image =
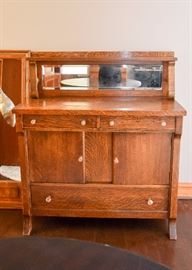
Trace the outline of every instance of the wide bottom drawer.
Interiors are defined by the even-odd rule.
[[[42,211],[47,211],[47,216],[50,213],[58,215],[60,210],[67,210],[70,217],[70,211],[76,216],[78,216],[78,211],[82,213],[83,210],[86,217],[86,210],[90,217],[92,213],[102,211],[105,213],[115,211],[143,211],[150,212],[159,211],[166,212],[168,209],[168,187],[164,186],[155,186],[151,187],[139,186],[108,185],[82,184],[81,185],[75,184],[68,184],[64,185],[56,184],[35,184],[31,186],[32,206],[32,212],[42,213]],[[83,214],[79,215],[83,217]]]

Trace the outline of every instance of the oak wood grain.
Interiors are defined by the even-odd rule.
[[[164,92],[165,91],[159,90],[155,90],[157,89],[151,88],[150,90],[144,89],[136,90],[138,89],[132,90],[123,90],[107,88],[103,90],[99,90],[95,85],[94,87],[90,87],[90,89],[78,91],[79,90],[62,90],[57,89],[53,90],[55,91],[46,89],[46,90],[39,89],[39,92],[40,98],[68,97],[68,96],[75,97],[124,97],[122,96],[129,97],[162,97]]]
[[[144,61],[172,61],[177,59],[174,56],[174,52],[170,51],[163,52],[155,51],[142,52],[136,51],[129,52],[125,51],[118,51],[114,52],[104,51],[83,51],[59,52],[53,51],[55,52],[40,52],[36,51],[31,53],[31,59],[36,61],[40,61],[44,60],[48,61],[60,61],[64,60],[67,61],[72,61],[87,62],[89,61],[98,63],[102,61],[103,62],[109,61],[112,62],[120,62],[130,60],[135,61],[133,60]]]
[[[169,216],[170,214],[170,219],[172,219],[176,221],[169,223],[172,224],[176,223],[177,211],[177,204],[178,190],[179,170],[180,150],[180,144],[182,129],[182,118],[180,117],[176,117],[176,129],[172,139],[172,149],[171,164],[170,183],[170,194],[169,198],[170,204],[170,211]]]
[[[0,85],[5,93],[10,98],[16,106],[18,103],[26,101],[26,74],[27,72],[26,59],[31,54],[27,51],[23,50],[14,51],[16,50],[1,50],[0,52],[1,74],[0,78],[1,82]],[[15,128],[13,128],[7,125],[0,114],[0,150],[1,148],[0,155],[0,164],[9,165],[17,165],[19,164],[17,136]]]
[[[21,102],[21,61],[16,59],[3,59],[3,63],[2,84],[2,88],[6,95],[12,100],[15,105]],[[3,118],[1,114],[0,116],[0,150],[1,148],[0,155],[0,164],[9,165],[17,165],[19,164],[18,155],[18,150],[17,135],[15,129],[8,125],[7,124]]]
[[[25,58],[25,59],[30,57],[30,51],[28,50],[0,50],[0,58],[7,59],[15,59],[19,60]]]
[[[97,117],[91,116],[81,115],[83,116],[66,116],[56,115],[58,116],[50,115],[45,116],[43,115],[31,115],[27,116],[24,116],[23,121],[23,127],[28,129],[39,130],[51,130],[49,129],[54,128],[60,129],[62,128],[66,130],[90,130],[88,129],[94,130],[97,126]]]
[[[0,180],[0,208],[6,209],[4,208],[17,209],[21,209],[22,205],[21,200],[21,183],[14,181],[12,181]]]
[[[31,99],[26,103],[18,105],[14,110],[17,114],[40,114],[44,115],[48,114],[63,115],[97,115],[132,116],[175,116],[182,116],[186,115],[185,109],[177,102],[173,100],[167,99],[160,97],[94,97],[64,97],[62,98],[33,99]]]
[[[21,180],[22,178],[21,185],[22,205],[22,209],[24,217],[25,216],[29,216],[31,213],[31,197],[30,188],[29,169],[29,161],[27,145],[27,140],[26,131],[20,131],[19,133],[18,131],[18,136],[19,154],[20,158],[21,174]],[[19,119],[18,117],[17,119],[21,121],[20,117]]]
[[[68,182],[79,183],[83,182],[83,163],[84,161],[83,150],[82,133],[78,132],[43,132],[29,131],[27,136],[28,144],[29,166],[29,177],[30,181],[35,182],[61,182],[66,183]]]
[[[139,130],[148,131],[146,130],[154,131],[158,131],[165,132],[165,131],[169,132],[174,131],[175,127],[175,119],[170,117],[141,117],[133,117],[128,116],[120,117],[112,116],[114,117],[102,116],[100,122],[101,129],[104,130],[118,131],[120,130],[124,131]]]
[[[35,68],[28,78],[35,87],[35,99],[29,98],[15,108],[18,120],[17,127],[21,139],[23,175],[24,182],[23,186],[24,225],[25,232],[29,234],[32,227],[31,219],[35,215],[53,216],[51,215],[81,217],[156,218],[169,218],[170,221],[176,219],[177,207],[177,193],[180,137],[182,132],[182,119],[186,112],[184,108],[174,100],[174,66],[176,59],[173,52],[32,52],[28,60]],[[42,86],[43,76],[41,71],[42,65],[60,65],[65,64],[89,64],[93,66],[91,81],[98,77],[98,65],[103,64],[163,64],[162,87],[161,91],[143,89],[126,91],[110,89],[100,90],[96,84],[91,90],[84,91],[44,90]]]
[[[95,218],[115,218],[119,219],[120,218],[124,219],[128,218],[132,219],[136,218],[137,219],[167,219],[168,217],[168,212],[166,211],[156,211],[158,210],[150,211],[143,210],[145,211],[116,210],[95,210],[69,209],[71,208],[65,209],[56,208],[50,209],[36,208],[32,208],[32,215],[35,216],[47,216],[47,217],[51,216],[66,217]]]
[[[33,98],[37,98],[39,97],[38,86],[37,71],[37,66],[35,62],[30,62],[29,68],[30,74],[30,96]]]
[[[112,134],[110,133],[106,133],[86,132],[85,135],[85,182],[88,183],[108,183],[112,182]]]
[[[172,146],[173,150],[172,153],[171,166],[170,185],[171,185],[170,192],[170,198],[169,196],[170,204],[170,218],[175,219],[176,219],[177,215],[177,204],[178,184],[179,170],[180,144],[180,135],[175,135],[174,137],[173,135]]]
[[[86,210],[92,210],[92,212],[101,210],[117,211],[121,212],[121,210],[140,211],[156,211],[167,211],[168,204],[167,203],[168,191],[168,187],[162,186],[157,188],[150,186],[142,188],[138,187],[106,185],[93,185],[89,184],[83,185],[60,185],[58,190],[58,186],[54,185],[42,185],[34,184],[31,186],[32,198],[32,205],[35,209],[41,208],[48,211],[50,209],[65,209],[78,210],[76,209],[84,210],[86,217]],[[150,198],[153,200],[153,204],[149,206],[148,201]],[[47,203],[46,198],[50,196],[51,200]]]
[[[175,94],[175,70],[174,65],[175,67],[175,63],[174,61],[170,61],[168,64],[168,95],[170,98],[174,98]]]
[[[114,145],[113,155],[114,163],[114,175],[113,184],[122,184],[126,185],[135,184],[141,185],[148,184],[154,185],[163,184],[169,184],[170,161],[171,153],[171,134],[154,134],[150,133],[148,134],[142,133],[138,134],[120,133],[115,133],[113,145]],[[118,163],[114,162],[117,158]]]

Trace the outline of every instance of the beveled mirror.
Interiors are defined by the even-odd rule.
[[[162,80],[163,64],[137,64],[133,65],[127,64],[120,65],[114,64],[84,65],[58,65],[49,64],[41,66],[42,90],[91,90],[95,89],[104,90],[110,89],[117,90],[162,90]]]

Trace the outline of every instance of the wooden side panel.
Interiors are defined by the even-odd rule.
[[[162,80],[162,84],[163,96],[167,97],[169,93],[168,90],[169,90],[168,87],[169,86],[168,83],[168,62],[163,62],[163,69]]]
[[[170,98],[174,98],[175,96],[175,63],[176,62],[172,61],[168,63],[168,95]]]
[[[38,85],[37,70],[37,66],[35,62],[31,62],[29,67],[30,71],[30,96],[34,98],[38,98],[39,96],[38,89]]]
[[[15,209],[20,209],[22,208],[21,201],[21,185],[19,182],[11,181],[0,181],[0,209],[4,209],[8,208]]]
[[[182,119],[181,117],[177,117],[176,120],[176,129],[175,133],[173,137],[172,144],[172,153],[171,168],[172,166],[170,181],[171,179],[170,187],[171,185],[170,194],[170,218],[172,219],[176,219],[177,215],[177,207],[178,187],[179,169],[180,149],[180,142],[182,130]]]
[[[118,134],[114,134],[114,156],[113,154],[114,162],[114,184],[138,184],[142,185],[146,184],[150,185],[155,184],[168,184],[169,182],[170,163],[171,147],[171,134],[136,134],[120,133]]]
[[[11,100],[16,104],[20,103],[21,101],[21,62],[20,60],[12,59],[4,59],[3,62],[2,88],[6,95],[8,95]],[[17,137],[16,133],[15,128],[10,127],[4,120],[0,114],[0,164],[9,165],[18,165],[19,161],[18,160],[18,146]]]
[[[110,183],[112,180],[112,133],[101,133],[87,132],[89,133],[85,133],[85,182],[88,183]]]
[[[31,211],[31,203],[30,184],[28,174],[29,163],[28,158],[27,144],[27,140],[26,131],[22,132],[22,116],[18,116],[17,114],[17,124],[18,140],[19,152],[21,168],[21,177],[22,181],[21,182],[22,202],[23,214],[26,215],[30,215]]]
[[[79,183],[83,182],[83,146],[82,133],[78,132],[38,132],[32,131],[28,133],[28,140],[29,162],[29,176],[31,181],[38,182],[48,182]]]

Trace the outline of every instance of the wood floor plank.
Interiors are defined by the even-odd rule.
[[[169,240],[167,235],[168,225],[166,220],[122,219],[92,219],[49,217],[33,217],[33,227],[32,236],[47,236],[71,238],[90,241],[107,244],[125,249],[147,257],[170,267],[174,270],[190,270],[192,263],[192,200],[180,200],[179,202],[177,223],[178,235],[178,241],[173,241]],[[22,235],[22,214],[20,210],[0,210],[0,238],[13,237]]]

